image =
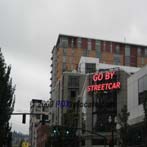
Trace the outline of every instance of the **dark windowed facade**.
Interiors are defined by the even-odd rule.
[[[143,124],[137,124],[137,125],[130,127],[128,133],[128,145],[131,147],[135,146],[139,147],[143,147],[144,145],[145,140],[144,135],[144,129]]]
[[[96,72],[96,64],[94,63],[86,63],[85,68],[85,72],[88,73],[92,73]]]
[[[93,130],[97,132],[106,132],[110,131],[112,127],[110,122],[108,120],[109,116],[114,116],[114,118],[117,114],[117,92],[115,91],[107,91],[106,93],[102,92],[96,93],[98,94],[94,97],[93,101],[94,99],[94,106],[92,115],[93,121]]]
[[[147,75],[144,76],[138,80],[138,92],[139,104],[142,104],[143,103],[145,98],[147,98]]]
[[[69,76],[68,85],[69,88],[79,88],[79,77],[77,76]]]
[[[117,90],[106,90],[104,91],[100,91],[93,93],[95,92],[88,93],[93,97],[92,101],[93,105],[92,110],[92,127],[93,131],[100,132],[107,132],[111,131],[112,127],[112,123],[110,122],[109,121],[109,117],[112,117],[113,120],[117,115]],[[92,81],[92,77],[89,78],[89,84],[104,84],[109,82],[111,82],[109,83],[118,81],[119,77],[119,72],[118,70],[116,74],[113,78],[113,79],[98,81],[96,82]]]

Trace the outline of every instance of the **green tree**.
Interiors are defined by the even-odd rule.
[[[119,133],[120,139],[121,147],[127,147],[128,133],[128,127],[129,129],[128,120],[129,114],[127,108],[127,107],[125,104],[124,106],[121,110],[121,112],[122,113],[118,114],[118,123],[120,126]]]
[[[11,114],[13,111],[15,101],[14,94],[15,88],[16,87],[12,86],[12,79],[10,78],[11,66],[7,66],[5,62],[4,58],[2,54],[1,49],[0,50],[0,147],[2,147],[5,143],[5,145],[10,141],[8,141],[9,139],[11,128],[9,125],[9,121],[11,116]]]
[[[147,146],[147,97],[144,99],[143,107],[144,109],[144,116],[145,114],[144,119],[144,132],[145,142],[145,146]],[[147,96],[147,92],[146,91],[146,96]]]

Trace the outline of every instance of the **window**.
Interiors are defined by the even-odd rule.
[[[63,63],[66,63],[66,56],[63,56]]]
[[[115,52],[117,54],[121,53],[120,52],[120,48],[119,45],[116,45]]]
[[[141,56],[141,48],[137,48],[137,52],[138,56]]]
[[[138,92],[139,104],[142,104],[144,101],[146,97],[147,99],[147,75],[144,76],[138,80]]]
[[[106,49],[106,42],[104,40],[103,45],[103,50],[105,53]]]
[[[120,55],[114,54],[114,64],[116,65],[120,65],[120,61],[121,63],[120,59]]]
[[[98,58],[102,57],[101,56],[100,43],[100,41],[98,40],[96,40],[96,45],[95,43],[96,47],[95,45],[96,51],[96,57]]]
[[[63,48],[63,55],[66,55],[67,49],[65,48]]]
[[[137,66],[137,63],[136,56],[130,56],[130,65],[133,66]]]
[[[76,88],[77,87],[78,89],[79,85],[79,77],[77,76],[69,76],[68,83],[69,88]]]
[[[66,63],[63,63],[62,68],[63,73],[65,70],[66,72]]]
[[[82,44],[82,42],[81,38],[78,38],[78,40],[77,44],[78,48],[81,48]]]
[[[83,56],[87,57],[88,55],[88,51],[89,50],[85,49],[83,51]]]
[[[125,65],[129,66],[130,64],[130,56],[126,56],[125,59]]]
[[[147,48],[145,48],[144,52],[144,56],[147,57]]]
[[[130,46],[127,45],[125,48],[125,56],[130,56]]]
[[[112,41],[110,44],[110,52],[111,54],[113,50],[112,45]]]
[[[37,106],[39,107],[36,107],[36,112],[41,112],[41,106]]]
[[[96,48],[100,53],[100,41],[98,39],[96,42]]]
[[[74,39],[72,37],[71,44],[72,49],[74,46]]]
[[[85,72],[88,73],[92,73],[96,72],[96,64],[94,63],[86,63],[85,66]]]
[[[76,97],[76,91],[72,91],[74,90],[70,91],[70,96],[72,97]]]
[[[91,41],[92,40],[88,39],[88,50],[91,50],[92,46]]]
[[[141,60],[142,65],[146,64],[144,62],[144,57],[142,57]]]
[[[71,50],[72,55],[74,55],[74,49]]]
[[[38,119],[40,119],[40,115],[36,115],[36,119],[40,120]]]
[[[69,63],[72,64],[73,62],[73,57],[71,55],[69,58]]]
[[[60,46],[64,48],[67,48],[68,46],[68,38],[66,37],[62,37],[60,41]]]

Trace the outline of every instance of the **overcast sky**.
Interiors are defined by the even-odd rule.
[[[5,57],[7,64],[12,64],[12,70],[11,75],[13,79],[13,83],[16,84],[16,92],[15,90],[16,97],[15,112],[29,112],[29,106],[31,99],[35,98],[47,100],[49,98],[50,84],[50,77],[51,51],[56,42],[57,38],[60,33],[65,34],[103,39],[118,41],[122,41],[123,43],[125,37],[127,42],[147,45],[147,1],[145,0],[0,0],[0,46]],[[28,120],[26,125],[21,125],[21,118],[17,116],[13,116],[11,121],[12,123],[12,128],[23,133],[28,133]]]

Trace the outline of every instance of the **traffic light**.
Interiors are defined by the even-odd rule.
[[[74,137],[75,135],[76,137],[76,130],[73,128],[65,128],[64,131],[64,136],[70,138]]]
[[[70,133],[70,131],[68,130],[66,130],[66,135],[69,135]]]
[[[22,123],[25,124],[26,122],[26,114],[23,114],[22,117]]]
[[[64,131],[64,135],[67,137],[71,135],[71,130],[68,128],[67,127]]]
[[[54,126],[52,132],[53,136],[55,137],[60,136],[62,132],[61,131],[59,127],[60,126]]]
[[[51,133],[52,131],[51,135],[52,133],[52,136],[58,136],[67,137],[71,137],[76,136],[76,129],[74,128],[67,127],[61,126],[55,125],[57,126],[52,126]]]

